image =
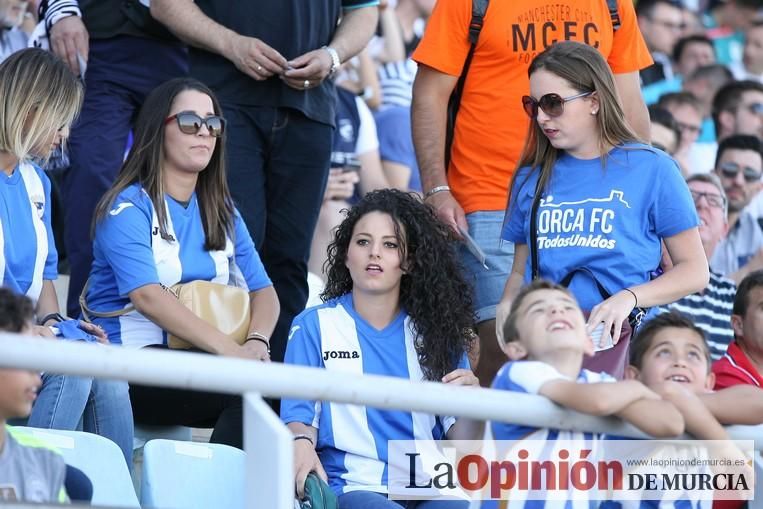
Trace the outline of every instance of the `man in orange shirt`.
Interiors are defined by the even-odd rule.
[[[648,113],[640,93],[639,70],[653,63],[638,27],[631,0],[617,0],[620,27],[615,28],[606,0],[564,0],[549,2],[544,0],[494,1],[490,3],[466,80],[456,123],[450,161],[446,174],[444,154],[447,104],[460,74],[470,46],[468,35],[472,2],[468,0],[441,0],[436,5],[423,38],[413,56],[419,65],[413,91],[412,118],[413,137],[426,201],[436,209],[440,218],[455,230],[467,230],[487,255],[487,270],[467,250],[462,250],[464,265],[473,277],[481,353],[476,372],[483,385],[489,385],[502,361],[496,338],[495,323],[496,308],[513,261],[513,245],[500,242],[500,231],[508,199],[508,186],[526,138],[529,120],[522,108],[521,97],[529,93],[528,66],[535,56],[557,40],[576,40],[594,46],[604,55],[613,71],[627,118],[637,133],[647,141],[650,127]]]

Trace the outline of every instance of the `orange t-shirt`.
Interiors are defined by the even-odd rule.
[[[535,55],[558,40],[576,40],[596,47],[605,57],[614,73],[630,73],[651,65],[652,60],[642,36],[638,29],[633,4],[628,0],[618,0],[621,27],[614,32],[606,0],[492,0],[489,5],[480,37],[466,80],[455,129],[454,143],[448,175],[448,182],[456,199],[466,212],[504,210],[507,203],[508,186],[526,138],[529,120],[522,108],[521,97],[529,93],[528,67]],[[424,35],[413,56],[416,61],[452,76],[459,76],[469,49],[468,26],[471,19],[471,0],[438,0]]]

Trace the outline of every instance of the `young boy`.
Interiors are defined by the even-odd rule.
[[[586,331],[585,319],[575,299],[565,287],[540,280],[533,282],[521,290],[512,304],[511,311],[503,325],[503,342],[500,346],[510,360],[500,369],[491,388],[529,394],[539,394],[562,406],[583,413],[598,416],[616,415],[650,435],[665,437],[677,436],[683,432],[683,419],[676,409],[638,381],[618,381],[604,373],[595,373],[582,369],[584,355],[593,355],[593,343]],[[489,425],[489,439],[507,441],[522,440],[521,447],[528,450],[543,448],[547,457],[558,458],[559,448],[591,449],[593,439],[602,437],[590,433],[533,427],[492,421]],[[544,507],[542,500],[524,501],[524,492],[510,492],[503,496],[511,499],[509,507]],[[569,494],[576,502],[569,501],[568,507],[589,506],[584,493]],[[505,507],[505,501],[483,501],[482,509]]]
[[[15,432],[6,425],[6,419],[28,416],[41,381],[39,374],[33,371],[14,369],[0,369],[0,502],[67,502],[68,498],[64,486],[66,468],[63,458],[55,452],[47,448],[34,438]],[[0,288],[0,330],[8,332],[28,333],[34,310],[31,301],[25,296],[17,295],[5,288]]]
[[[593,355],[593,342],[586,332],[585,319],[575,299],[565,287],[544,281],[535,281],[520,291],[512,305],[511,311],[503,327],[504,343],[500,346],[511,360],[500,369],[492,388],[541,395],[567,408],[595,416],[617,415],[650,435],[663,437],[676,436],[683,432],[683,420],[675,408],[637,380],[618,381],[606,374],[582,370],[584,355]],[[492,423],[493,439],[504,440],[524,438],[543,439],[551,435],[561,437],[577,433],[527,427],[505,423]]]
[[[728,439],[722,425],[739,424],[755,425],[763,423],[763,389],[750,385],[737,385],[714,392],[715,376],[711,371],[711,356],[702,331],[683,315],[673,312],[658,316],[646,323],[631,343],[630,364],[625,376],[639,380],[676,406],[684,417],[687,432],[699,439]]]

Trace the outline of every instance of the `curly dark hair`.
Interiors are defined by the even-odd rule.
[[[472,289],[464,279],[456,251],[456,240],[451,230],[437,218],[433,210],[416,195],[393,189],[384,189],[368,193],[351,209],[336,231],[334,241],[329,245],[326,266],[327,282],[321,297],[324,301],[352,292],[353,282],[346,264],[348,250],[355,225],[366,214],[376,211],[390,215],[395,225],[395,233],[406,273],[402,277],[400,287],[400,305],[411,318],[415,329],[415,341],[420,364],[427,380],[437,381],[456,367],[459,360],[471,348],[475,318],[472,302]]]

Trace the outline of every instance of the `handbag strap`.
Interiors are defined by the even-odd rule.
[[[88,307],[86,300],[86,296],[89,289],[90,282],[90,278],[88,278],[79,297],[79,302],[82,314],[86,321],[91,322],[91,317],[106,318],[112,318],[122,316],[135,310],[135,306],[131,303],[127,306],[125,308],[113,311],[95,311]]]
[[[530,227],[530,241],[531,271],[531,280],[535,280],[539,278],[539,267],[537,241],[537,217],[541,193],[540,184],[540,176],[539,176],[535,191],[531,208]]]

